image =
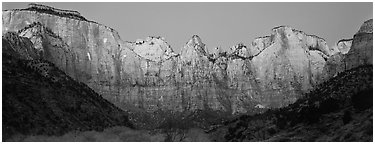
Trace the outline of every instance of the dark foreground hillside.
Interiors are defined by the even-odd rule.
[[[82,83],[78,83],[66,75],[58,69],[52,63],[41,60],[30,59],[35,56],[25,56],[19,50],[32,50],[27,48],[27,39],[21,38],[14,36],[11,40],[3,39],[2,68],[2,131],[3,141],[11,141],[15,137],[19,138],[20,135],[27,136],[35,135],[56,136],[72,131],[85,131],[92,130],[101,131],[106,128],[116,126],[126,126],[131,128],[132,124],[129,122],[127,114],[106,100]],[[28,60],[19,58],[30,58]]]
[[[262,114],[258,114],[253,116],[242,116],[236,119],[227,122],[219,128],[210,130],[211,138],[216,141],[373,141],[373,106],[372,102],[373,90],[373,70],[372,66],[362,66],[339,74],[338,76],[318,86],[318,88],[310,92],[303,98],[285,108],[270,110]]]

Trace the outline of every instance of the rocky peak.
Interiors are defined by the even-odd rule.
[[[243,59],[247,58],[247,47],[242,43],[240,43],[236,45],[231,47],[229,52],[230,54],[231,55],[242,58]]]
[[[193,35],[191,38],[182,49],[180,53],[182,59],[194,59],[198,57],[205,56],[207,57],[208,55],[208,51],[205,45],[202,41],[200,37],[197,35]]]
[[[205,45],[202,41],[200,37],[197,35],[193,35],[191,39],[189,40],[188,44],[195,46],[196,45],[200,47],[204,47]]]
[[[158,37],[150,36],[145,39],[146,40],[138,39],[134,42],[130,42],[131,48],[135,53],[144,58],[152,61],[157,62],[163,61],[169,59],[169,58],[178,55],[174,53],[170,46],[165,40],[163,37]]]
[[[264,37],[266,38],[261,38],[261,41],[265,40],[270,41],[271,44],[275,42],[280,42],[289,45],[299,45],[298,47],[304,48],[306,51],[313,50],[317,50],[323,53],[327,56],[329,56],[333,55],[335,51],[329,48],[325,40],[325,39],[322,38],[315,35],[306,34],[306,33],[300,30],[295,29],[289,26],[283,26],[274,27],[271,34],[270,38]]]

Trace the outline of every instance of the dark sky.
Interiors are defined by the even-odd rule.
[[[292,27],[303,31],[309,34],[313,34],[326,39],[329,46],[333,45],[339,40],[345,38],[351,38],[358,30],[360,26],[364,21],[373,17],[373,4],[369,2],[367,3],[255,3],[251,2],[245,3],[230,3],[226,2],[210,3],[116,3],[112,2],[108,3],[67,3],[56,2],[52,3],[43,3],[57,8],[77,10],[86,18],[103,24],[111,27],[118,31],[122,39],[126,41],[134,41],[137,39],[144,39],[148,36],[160,36],[165,37],[168,43],[178,52],[181,47],[187,42],[192,35],[198,34],[209,49],[220,45],[224,49],[240,42],[249,45],[255,37],[269,35],[272,28],[281,25],[288,25]],[[27,7],[27,3],[3,3],[2,9],[22,8]]]

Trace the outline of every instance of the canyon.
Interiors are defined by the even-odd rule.
[[[259,109],[284,107],[296,101],[317,86],[344,71],[364,65],[372,65],[372,19],[365,22],[353,38],[340,40],[335,47],[329,47],[323,38],[314,35],[310,35],[289,26],[279,26],[272,29],[269,36],[256,38],[248,44],[241,43],[232,47],[227,52],[217,48],[210,54],[200,36],[194,35],[183,47],[180,53],[175,53],[163,37],[151,36],[143,40],[139,39],[134,42],[123,41],[114,29],[98,23],[85,19],[79,12],[58,10],[38,5],[31,5],[25,9],[6,10],[2,12],[3,35],[12,32],[31,41],[35,52],[23,55],[28,58],[44,59],[54,64],[61,70],[76,81],[84,83],[107,100],[126,111],[133,110],[141,110],[151,113],[157,111],[174,111],[178,112],[202,110],[223,111],[232,114],[251,113]]]

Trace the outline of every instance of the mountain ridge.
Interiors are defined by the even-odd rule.
[[[246,111],[245,103],[254,103],[278,107],[296,100],[300,94],[306,92],[322,81],[324,75],[323,68],[330,57],[336,55],[341,52],[334,48],[329,48],[323,39],[313,35],[309,35],[299,30],[294,29],[289,26],[281,26],[271,29],[271,35],[254,39],[253,43],[249,46],[239,44],[224,52],[219,50],[213,53],[209,53],[199,36],[192,36],[180,53],[176,54],[167,42],[160,37],[152,37],[148,40],[142,42],[137,40],[135,43],[123,41],[115,30],[94,22],[66,18],[62,19],[52,17],[45,17],[36,13],[21,12],[17,11],[3,11],[3,33],[20,29],[29,25],[28,23],[39,22],[61,37],[68,46],[71,61],[59,67],[75,79],[86,84],[112,102],[129,104],[153,111],[157,109],[174,109],[180,111],[186,106],[193,110],[198,109],[230,110],[234,113]],[[229,88],[236,91],[230,94],[226,93],[222,96],[216,97],[220,90],[214,87],[220,83],[224,84]],[[286,97],[279,97],[279,90],[285,90]],[[30,18],[18,19],[11,19],[20,16],[27,16]],[[224,108],[225,103],[229,103],[230,107]],[[62,54],[52,54],[53,58]],[[177,105],[171,102],[177,100]],[[157,43],[151,42],[157,39]],[[149,48],[154,50],[148,52]]]

